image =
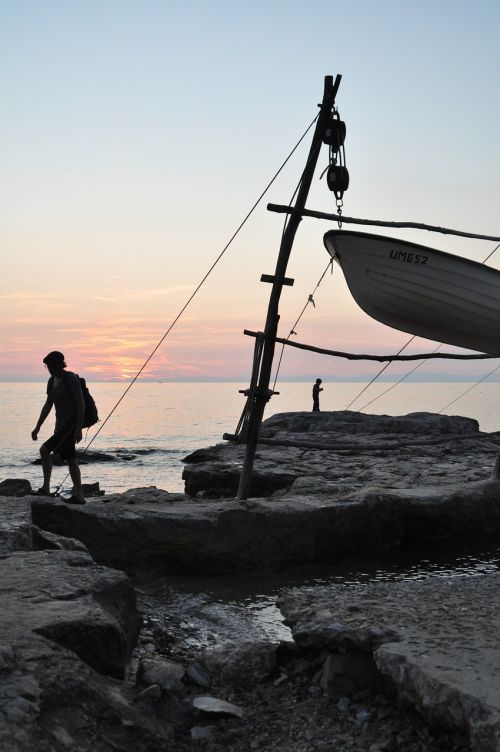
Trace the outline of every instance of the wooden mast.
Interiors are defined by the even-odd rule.
[[[321,148],[324,133],[329,120],[341,79],[341,75],[337,75],[334,83],[332,76],[325,76],[323,98],[308,157],[301,180],[296,202],[282,239],[271,290],[264,333],[264,343],[258,384],[255,390],[249,418],[245,459],[241,473],[237,497],[239,499],[246,499],[248,495],[259,431],[266,404],[272,393],[269,388],[279,317],[279,302],[294,238],[302,217]]]

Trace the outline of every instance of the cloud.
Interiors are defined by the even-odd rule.
[[[121,292],[129,298],[137,299],[142,298],[149,298],[159,296],[170,295],[174,293],[195,290],[195,284],[179,284],[155,289],[143,289],[141,290],[125,288]]]
[[[12,300],[16,302],[39,300],[64,300],[67,296],[60,293],[48,293],[26,292],[17,292],[15,293],[9,293],[0,295],[0,299],[7,300]]]

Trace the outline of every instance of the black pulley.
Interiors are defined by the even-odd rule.
[[[328,188],[336,194],[341,196],[348,188],[349,184],[349,174],[347,168],[342,165],[331,164],[327,171],[327,182]]]
[[[323,140],[325,144],[329,145],[336,151],[344,144],[346,133],[346,127],[345,122],[337,118],[332,118],[328,123],[325,129]]]

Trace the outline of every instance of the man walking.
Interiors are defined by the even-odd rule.
[[[313,411],[320,411],[319,402],[319,392],[324,390],[319,386],[322,382],[321,378],[317,378],[312,390],[313,404]]]
[[[36,441],[41,427],[54,405],[56,420],[54,433],[40,448],[43,472],[43,485],[38,491],[38,495],[51,496],[50,485],[52,469],[52,453],[57,453],[62,459],[67,461],[69,471],[73,484],[73,491],[71,497],[63,500],[73,504],[86,504],[81,483],[81,475],[76,456],[75,444],[81,442],[85,405],[80,380],[76,374],[66,370],[66,365],[63,353],[56,351],[52,351],[44,358],[43,362],[51,375],[47,385],[47,398],[31,436]]]

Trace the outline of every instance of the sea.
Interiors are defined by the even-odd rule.
[[[224,433],[234,433],[246,398],[239,392],[248,386],[242,383],[146,382],[137,381],[124,396],[128,384],[103,382],[88,383],[97,404],[101,421],[84,433],[84,439],[79,446],[82,465],[82,478],[85,483],[98,483],[105,493],[121,492],[133,488],[155,486],[173,493],[185,490],[182,478],[184,458],[194,450],[222,442]],[[482,383],[473,388],[473,383],[452,382],[448,383],[380,383],[365,391],[350,409],[357,410],[374,400],[364,411],[375,414],[402,415],[412,412],[439,412],[476,418],[482,431],[500,431],[499,383]],[[41,467],[37,465],[39,445],[52,434],[53,414],[49,415],[40,432],[38,442],[32,442],[31,434],[45,400],[45,383],[0,383],[0,413],[3,429],[0,435],[0,480],[8,478],[26,478],[36,490],[41,484]],[[282,382],[267,407],[265,417],[282,412],[310,410],[312,382]],[[344,383],[323,381],[321,410],[344,410],[365,386],[357,382]],[[54,467],[53,486],[60,485],[67,475],[66,467]],[[85,450],[104,453],[103,461],[85,463]],[[455,403],[443,410],[451,402],[458,398]]]
[[[417,580],[427,577],[465,577],[500,571],[500,545],[481,547],[463,547],[458,550],[422,550],[415,554],[404,552],[375,556],[352,557],[338,562],[297,567],[278,572],[242,573],[216,576],[136,573],[134,581],[138,603],[148,625],[166,634],[175,633],[176,647],[187,652],[241,639],[290,639],[290,631],[284,624],[275,600],[284,589],[294,586],[309,587],[377,581]],[[105,493],[121,492],[133,488],[154,486],[172,492],[183,492],[183,459],[194,450],[221,442],[224,433],[234,433],[246,398],[239,391],[248,385],[240,383],[171,383],[136,382],[123,398],[127,384],[89,382],[102,422],[88,431],[82,446],[104,454],[108,460],[82,464],[83,482],[98,482]],[[412,412],[439,412],[476,418],[482,431],[500,431],[499,383],[447,383],[381,383],[366,390],[350,409],[356,410],[374,400],[364,411],[376,414],[403,415]],[[35,444],[30,437],[45,399],[45,383],[0,383],[0,412],[3,429],[0,435],[0,479],[23,478],[30,481],[34,490],[41,485],[41,467],[36,464],[39,444],[52,433],[53,415],[47,419]],[[283,383],[276,387],[280,393],[272,398],[264,417],[283,412],[312,409],[311,382]],[[359,393],[365,384],[323,381],[321,410],[344,410]],[[69,481],[65,467],[54,467],[53,486]],[[109,420],[105,420],[119,401]]]

